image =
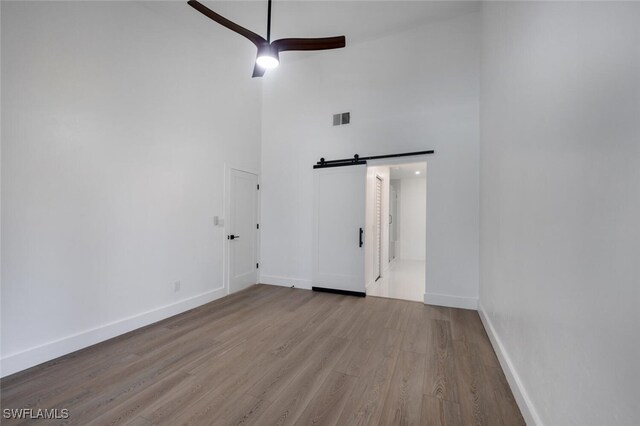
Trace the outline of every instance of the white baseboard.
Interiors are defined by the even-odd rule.
[[[527,425],[532,426],[544,426],[518,374],[491,321],[485,310],[479,301],[478,306],[479,315],[484,325],[486,331],[503,370],[515,399]]]
[[[312,284],[311,280],[296,278],[286,277],[267,275],[260,275],[260,283],[279,286],[292,287],[311,290]]]
[[[0,360],[0,377],[3,377],[95,344],[159,321],[213,301],[226,295],[226,289],[222,287],[151,310],[72,335],[6,356]]]
[[[475,298],[470,298],[448,295],[439,294],[435,293],[424,293],[424,303],[427,304],[442,306],[456,308],[468,309],[477,310],[478,300]]]

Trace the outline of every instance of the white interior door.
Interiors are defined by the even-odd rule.
[[[382,263],[382,182],[382,178],[376,175],[375,186],[375,244],[374,267],[376,277],[376,281],[381,277]]]
[[[229,293],[235,292],[257,283],[258,277],[257,253],[258,239],[258,223],[257,219],[258,199],[258,175],[238,170],[230,169],[230,210],[229,214],[227,242],[229,246]]]
[[[355,165],[314,170],[314,266],[313,287],[365,294],[364,267],[364,242],[366,181],[367,165]]]

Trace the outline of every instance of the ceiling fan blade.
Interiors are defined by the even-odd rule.
[[[345,36],[336,36],[338,37],[315,38],[286,38],[273,41],[272,44],[278,51],[305,51],[322,50],[342,48],[346,46],[346,40]]]
[[[257,62],[254,66],[253,75],[252,73],[252,78],[258,77],[262,77],[264,74],[266,70],[265,68],[258,66]]]
[[[243,36],[248,39],[254,44],[259,47],[267,42],[265,39],[259,35],[237,24],[218,14],[197,1],[195,0],[189,0],[188,4],[192,7],[211,19],[229,29]]]

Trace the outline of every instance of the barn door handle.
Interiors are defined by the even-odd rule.
[[[362,247],[363,245],[363,229],[361,228],[359,228],[359,247]]]

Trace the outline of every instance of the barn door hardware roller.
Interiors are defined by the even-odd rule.
[[[313,167],[314,169],[346,166],[367,164],[367,160],[373,160],[391,158],[427,155],[434,154],[435,150],[426,150],[428,151],[423,151],[393,154],[361,157],[356,153],[352,158],[333,160],[326,160],[323,156]]]

